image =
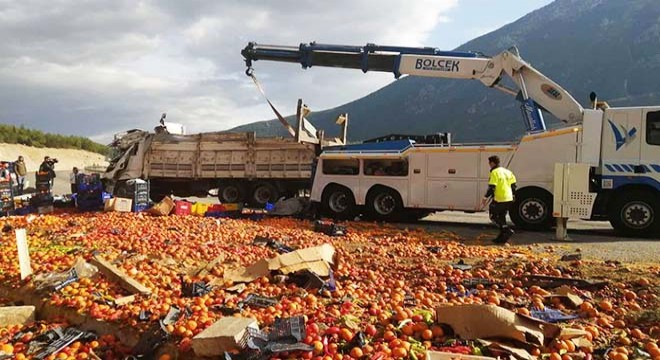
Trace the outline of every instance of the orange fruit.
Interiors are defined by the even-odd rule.
[[[388,342],[393,340],[397,338],[396,337],[395,333],[390,330],[386,331],[385,332],[383,335],[383,339]]]
[[[407,357],[408,351],[403,347],[397,347],[392,350],[392,356],[396,359],[402,359]]]
[[[610,357],[611,360],[628,360],[628,355],[624,353],[620,352],[611,352],[609,357]]]
[[[626,355],[630,355],[629,354],[628,350],[624,347],[619,346],[621,347],[616,347],[613,351],[617,353],[621,353]]]
[[[636,329],[631,330],[631,336],[636,339],[642,339],[646,336],[645,335],[640,329],[634,328]]]
[[[411,336],[414,334],[414,326],[411,324],[406,324],[401,330],[404,335]]]
[[[549,357],[549,360],[562,360],[562,358],[560,354],[556,352],[552,352]]]
[[[432,330],[426,329],[428,330],[424,330],[421,335],[423,340],[429,340],[433,339],[434,336]]]
[[[167,354],[163,354],[157,359],[162,360],[170,360],[172,359],[171,355]]]
[[[595,307],[589,302],[582,302],[584,303],[580,304],[580,310],[585,311],[583,312],[587,312]]]
[[[323,354],[324,346],[322,342],[320,341],[314,341],[312,345],[313,345],[314,349],[313,350],[314,354],[319,355]]]
[[[434,337],[440,337],[444,336],[444,330],[439,326],[435,325],[431,327],[431,331],[432,331]]]
[[[14,353],[14,347],[10,344],[3,344],[0,348],[0,350],[4,353],[9,355]]]
[[[361,348],[357,347],[353,347],[350,352],[350,356],[355,359],[359,359],[364,356],[364,354]]]
[[[613,310],[613,306],[611,302],[607,300],[602,300],[599,304],[599,308],[603,311],[607,311],[605,312],[611,311]]]

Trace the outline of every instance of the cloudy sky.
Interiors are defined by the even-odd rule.
[[[250,41],[273,44],[292,45],[313,41],[324,43],[363,45],[368,42],[391,45],[428,46],[451,49],[475,37],[493,30],[551,2],[547,0],[336,0],[332,1],[292,0],[257,1],[253,0],[105,0],[0,0],[0,121],[59,133],[83,135],[104,143],[115,132],[132,128],[153,128],[162,112],[168,112],[168,121],[184,123],[190,132],[227,129],[234,126],[274,117],[251,82],[245,75],[240,50]],[[328,108],[359,98],[393,81],[392,74],[362,73],[358,71],[316,68],[304,71],[297,65],[257,61],[255,69],[267,92],[284,114],[294,112],[296,100],[302,97],[314,110]]]

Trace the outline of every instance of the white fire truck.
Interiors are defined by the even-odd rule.
[[[389,141],[344,146],[326,150],[320,155],[312,191],[312,201],[319,202],[328,215],[347,218],[363,211],[381,219],[391,219],[405,215],[419,217],[431,211],[444,210],[481,211],[481,200],[487,186],[489,171],[487,157],[499,154],[503,164],[516,174],[518,189],[511,218],[518,227],[534,229],[551,227],[553,220],[553,204],[576,203],[583,209],[570,215],[588,219],[608,219],[617,231],[631,235],[660,235],[660,106],[613,108],[591,96],[592,107],[585,109],[563,88],[521,59],[517,50],[513,48],[492,57],[470,52],[447,52],[428,47],[420,48],[381,46],[370,44],[363,46],[326,45],[313,43],[293,47],[250,44],[242,52],[250,75],[253,60],[266,60],[299,63],[305,68],[316,66],[351,68],[360,70],[393,72],[397,78],[404,75],[478,80],[486,86],[495,88],[520,98],[527,132],[519,142],[506,145],[459,145],[446,141],[428,144],[407,140]],[[581,165],[587,171],[574,171],[570,182],[580,184],[584,191],[552,196],[555,180],[555,164]],[[563,127],[547,131],[541,110],[547,111],[563,122]],[[518,88],[506,87],[502,81],[506,74]],[[556,208],[554,216],[565,217]]]

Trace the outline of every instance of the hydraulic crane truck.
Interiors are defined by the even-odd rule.
[[[592,92],[590,108],[584,108],[566,90],[523,60],[515,47],[491,57],[475,52],[442,51],[431,47],[398,47],[369,44],[365,46],[350,46],[310,43],[292,47],[250,43],[241,51],[251,76],[253,61],[262,60],[298,63],[305,69],[314,66],[349,68],[364,71],[393,72],[397,79],[402,75],[475,80],[515,96],[520,101],[527,133],[518,142],[504,146],[488,145],[418,144],[411,140],[326,148],[320,157],[312,188],[312,201],[318,202],[327,214],[337,217],[349,217],[361,211],[382,219],[389,219],[406,212],[422,216],[427,211],[446,210],[480,211],[482,195],[487,186],[489,172],[487,157],[496,153],[517,176],[518,188],[511,218],[518,227],[530,229],[548,228],[553,225],[553,191],[555,164],[578,164],[588,171],[574,174],[587,190],[583,193],[571,193],[568,200],[580,202],[586,210],[579,213],[581,219],[608,219],[619,233],[658,236],[660,228],[660,106],[615,108],[597,100]],[[543,111],[550,113],[563,123],[561,128],[550,130],[546,128]],[[504,85],[507,76],[516,87]]]

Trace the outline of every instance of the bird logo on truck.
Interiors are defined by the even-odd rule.
[[[622,147],[627,144],[631,143],[634,139],[637,132],[637,130],[634,126],[632,129],[628,130],[625,126],[621,125],[618,126],[610,120],[608,119],[610,125],[614,135],[616,147],[616,152]]]

